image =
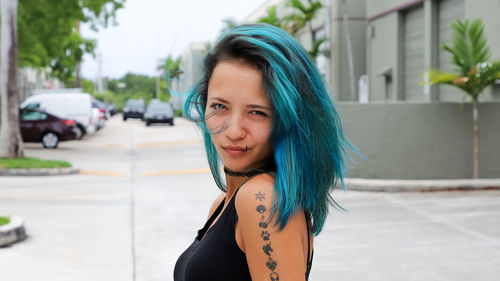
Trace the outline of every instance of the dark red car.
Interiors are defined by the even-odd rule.
[[[76,128],[76,122],[73,120],[62,119],[49,113],[42,111],[30,109],[20,110],[20,126],[22,137],[24,142],[41,142],[45,148],[57,148],[57,146],[60,141],[73,140],[79,137]]]

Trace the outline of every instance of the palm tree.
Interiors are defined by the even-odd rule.
[[[500,61],[488,62],[491,57],[490,51],[485,37],[483,25],[481,19],[477,19],[469,23],[469,20],[462,21],[458,20],[452,24],[453,30],[453,40],[451,44],[444,44],[442,47],[452,55],[452,62],[457,68],[457,73],[444,72],[438,69],[430,69],[424,75],[429,78],[430,85],[435,84],[447,84],[458,88],[465,92],[471,100],[473,112],[473,124],[474,140],[473,157],[474,161],[473,174],[473,178],[479,178],[479,133],[478,98],[485,88],[495,83],[495,80],[500,79]]]
[[[181,62],[181,58],[180,56],[175,59],[174,60],[170,54],[168,57],[160,61],[159,65],[157,66],[157,70],[162,72],[164,73],[168,73],[168,79],[173,79],[178,77],[183,73],[180,68]]]
[[[283,28],[282,24],[282,20],[277,17],[276,8],[276,6],[270,6],[267,10],[267,15],[260,18],[259,18],[257,22],[260,23],[265,23],[281,28]]]
[[[312,35],[312,27],[310,24],[315,17],[318,11],[323,7],[320,1],[309,1],[309,4],[307,6],[302,3],[301,0],[288,0],[286,6],[294,8],[297,12],[286,15],[283,19],[283,26],[290,34],[294,36],[302,29],[307,26]]]
[[[309,0],[309,4],[305,5],[299,0],[287,0],[286,6],[294,8],[296,11],[286,15],[282,18],[278,18],[276,10],[276,6],[270,6],[267,10],[267,15],[263,17],[259,18],[258,22],[270,24],[276,26],[285,30],[293,36],[296,37],[297,33],[303,28],[308,27],[311,34],[313,34],[311,23],[317,14],[318,11],[323,7],[320,1],[313,1]],[[329,40],[325,37],[319,38],[313,38],[311,43],[312,49],[308,51],[312,58],[315,59],[320,52],[320,45]]]
[[[171,80],[178,78],[182,75],[183,71],[181,69],[181,63],[182,61],[180,56],[174,59],[172,55],[168,55],[167,58],[160,60],[157,66],[157,69],[160,73],[157,79],[157,90],[156,98],[164,97],[168,99],[170,95],[171,88],[168,86]],[[161,89],[166,89],[166,97],[161,93]],[[165,85],[162,81],[161,77],[166,77]]]

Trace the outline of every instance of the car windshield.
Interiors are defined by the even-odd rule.
[[[137,100],[130,100],[126,103],[125,107],[135,110],[139,109],[143,109],[144,105],[143,101]]]
[[[171,108],[169,104],[161,103],[156,103],[149,106],[147,112],[150,113],[169,113],[171,112]]]

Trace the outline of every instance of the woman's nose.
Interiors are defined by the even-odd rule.
[[[232,140],[238,140],[244,138],[246,134],[246,131],[244,121],[242,117],[235,115],[237,116],[233,116],[230,118],[228,126],[225,132],[228,138]]]

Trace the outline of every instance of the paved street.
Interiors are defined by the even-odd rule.
[[[40,144],[26,144],[26,156],[67,160],[82,170],[80,175],[48,177],[0,177],[0,214],[21,215],[25,220],[28,239],[7,248],[0,248],[0,281],[77,281],[81,280],[106,281],[118,280],[157,281],[171,280],[176,259],[193,240],[197,229],[203,226],[211,202],[219,193],[209,174],[199,135],[192,124],[182,119],[176,119],[176,126],[146,126],[138,120],[121,121],[121,116],[115,116],[101,131],[80,141],[61,143],[57,150],[44,150]],[[315,239],[315,255],[310,280],[360,281],[369,280],[399,281],[404,280],[497,281],[500,275],[500,191],[397,193],[348,192],[336,191],[333,195],[346,208],[347,212],[332,210],[323,232]]]

